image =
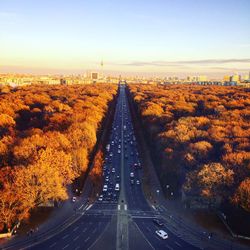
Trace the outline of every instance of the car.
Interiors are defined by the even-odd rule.
[[[167,232],[166,232],[163,230],[156,230],[155,232],[160,238],[164,239],[164,240],[168,238],[168,236]]]
[[[110,157],[114,156],[113,155],[112,151],[110,154]]]
[[[112,168],[111,172],[114,173],[115,173],[115,168]]]
[[[108,188],[109,187],[105,184],[103,187],[103,192],[107,192]]]
[[[72,197],[72,201],[73,203],[76,202],[76,197],[74,197],[76,196]]]
[[[130,181],[132,185],[134,184],[134,180],[132,178],[131,181]]]
[[[104,200],[103,199],[103,195],[100,195],[98,199],[100,201]]]
[[[120,176],[118,174],[116,177],[117,180],[120,180]]]
[[[157,219],[153,219],[153,223],[157,225],[158,226],[162,227],[164,225],[161,221]]]
[[[140,183],[139,179],[138,181],[137,179],[136,184],[139,185]]]
[[[121,152],[121,150],[118,150],[119,155]]]
[[[120,187],[119,183],[116,183],[115,187],[115,191],[120,191]]]
[[[134,177],[134,173],[132,171],[130,174],[131,179],[132,178]]]
[[[121,149],[121,145],[118,145],[118,148]]]
[[[109,182],[109,176],[106,176],[105,181],[108,182]]]

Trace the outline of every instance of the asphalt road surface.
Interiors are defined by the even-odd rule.
[[[157,218],[160,222],[164,222],[161,217],[159,212],[155,210],[149,205],[144,196],[141,185],[143,168],[137,146],[137,141],[134,133],[124,85],[120,85],[119,93],[112,129],[106,149],[105,162],[103,169],[104,186],[102,191],[94,204],[85,206],[81,205],[79,199],[78,209],[74,210],[80,217],[64,230],[53,235],[45,241],[36,244],[30,247],[30,249],[60,249],[64,250],[71,249],[93,249],[99,240],[104,237],[108,230],[113,230],[116,234],[116,242],[106,242],[107,246],[103,245],[102,249],[109,249],[108,245],[115,249],[132,249],[139,246],[147,246],[147,249],[197,249],[169,231],[166,224],[158,225],[152,220]],[[155,231],[160,229],[163,230],[169,235],[167,239],[160,238]],[[112,228],[111,222],[115,215],[117,218],[116,228]],[[138,233],[138,237],[134,236]]]

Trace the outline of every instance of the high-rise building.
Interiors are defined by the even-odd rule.
[[[233,82],[240,82],[241,78],[240,80],[240,75],[236,74],[235,74],[232,76],[231,77],[230,81]]]
[[[91,79],[94,80],[98,80],[99,79],[99,75],[98,72],[91,72]]]

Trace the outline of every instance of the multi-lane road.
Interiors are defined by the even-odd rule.
[[[78,210],[77,208],[75,212],[78,216],[68,227],[55,233],[42,242],[38,241],[29,248],[32,249],[60,249],[64,250],[71,249],[100,249],[99,241],[105,242],[101,249],[137,249],[141,246],[144,249],[196,249],[196,248],[175,235],[168,230],[168,226],[161,214],[150,206],[146,199],[142,190],[142,177],[143,167],[137,145],[137,141],[135,136],[126,94],[125,86],[121,84],[119,88],[119,93],[111,133],[106,148],[105,162],[103,168],[103,189],[93,204],[81,204],[81,200],[76,201]],[[156,234],[156,230],[165,230],[168,236],[168,239],[162,239]],[[113,240],[105,239],[105,235],[114,235]],[[159,220],[159,226],[154,220]]]

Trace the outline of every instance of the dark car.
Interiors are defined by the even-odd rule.
[[[161,221],[157,219],[153,219],[153,223],[157,225],[158,226],[162,227],[164,225]]]

